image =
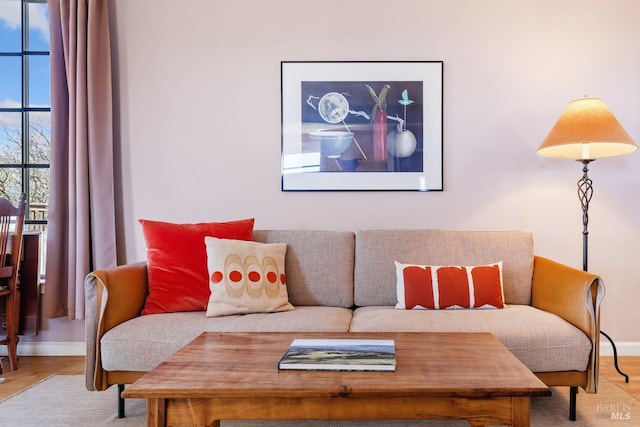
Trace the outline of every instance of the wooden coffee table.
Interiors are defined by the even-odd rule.
[[[344,334],[334,333],[204,333],[127,388],[122,395],[127,398],[148,398],[147,425],[219,426],[219,420],[260,419],[414,419],[447,418],[467,419],[471,425],[502,424],[517,426],[530,426],[530,396],[550,395],[550,390],[494,337],[485,333],[363,333]],[[397,368],[395,372],[295,371],[278,371],[278,361],[294,338],[346,338],[395,339]]]

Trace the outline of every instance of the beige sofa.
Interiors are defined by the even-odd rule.
[[[296,309],[292,311],[207,318],[203,312],[184,312],[140,316],[147,293],[146,263],[142,262],[94,272],[88,275],[86,281],[86,387],[90,390],[104,390],[117,383],[121,390],[204,331],[284,331],[291,332],[322,331],[328,332],[405,331],[439,332],[444,331],[480,331],[492,333],[548,386],[571,386],[571,415],[575,420],[575,400],[578,386],[590,393],[596,392],[598,379],[599,309],[605,288],[599,277],[534,255],[532,234],[522,231],[455,231],[426,230],[365,230],[359,231],[255,230],[255,241],[270,243],[287,242],[286,271],[289,299]],[[437,265],[476,265],[503,261],[505,309],[424,310],[396,310],[396,262]]]

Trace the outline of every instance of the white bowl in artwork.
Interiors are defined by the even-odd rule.
[[[338,158],[349,148],[354,138],[354,133],[346,131],[318,131],[310,133],[311,138],[319,140],[321,145],[321,154],[329,158]]]

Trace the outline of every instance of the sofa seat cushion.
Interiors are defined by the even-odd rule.
[[[497,338],[533,372],[586,371],[592,347],[589,338],[580,330],[556,315],[525,305],[507,305],[503,310],[397,310],[388,306],[373,306],[356,308],[349,331],[353,332],[490,332]]]
[[[337,307],[303,306],[291,311],[272,313],[259,313],[207,318],[204,312],[189,312],[167,313],[142,316],[127,321],[106,332],[101,340],[101,356],[104,369],[108,371],[149,371],[203,332],[348,332],[352,314],[350,309]]]

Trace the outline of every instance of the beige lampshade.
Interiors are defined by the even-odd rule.
[[[567,107],[536,152],[541,156],[580,159],[592,159],[629,154],[639,149],[634,142],[605,104],[601,99],[585,97],[571,102]]]

